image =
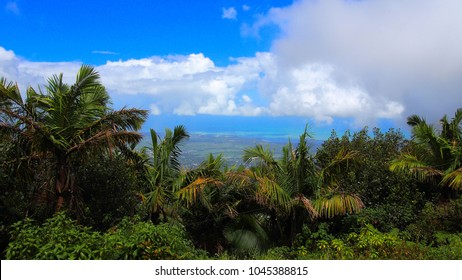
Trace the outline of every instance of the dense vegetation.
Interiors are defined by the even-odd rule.
[[[178,126],[161,134],[151,129],[149,147],[135,148],[143,136],[138,132],[147,116],[147,111],[127,108],[113,110],[109,98],[93,67],[82,66],[73,85],[63,83],[62,75],[52,76],[43,90],[28,88],[23,98],[16,84],[0,79],[0,232],[2,259],[462,259],[462,200],[460,193],[462,186],[462,109],[457,110],[452,118],[442,117],[439,128],[429,124],[420,116],[410,116],[407,123],[412,127],[412,139],[406,139],[401,132],[392,129],[386,132],[368,128],[338,136],[335,131],[316,152],[310,152],[308,126],[294,143],[289,140],[279,158],[267,147],[258,145],[244,149],[242,165],[228,166],[221,156],[210,156],[195,168],[182,167],[179,160],[182,145],[190,137],[185,127]]]

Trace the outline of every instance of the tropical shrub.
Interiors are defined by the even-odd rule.
[[[429,244],[436,242],[434,238],[437,232],[457,233],[462,232],[462,198],[458,199],[452,200],[445,202],[436,204],[429,202],[427,202],[414,223],[408,226],[407,230],[411,233],[413,239]]]
[[[187,237],[184,229],[181,225],[162,223],[164,224],[155,225],[150,222],[139,221],[135,217],[131,219],[125,218],[121,223],[106,234],[104,240],[105,259],[151,259],[156,260],[179,259],[202,259],[207,258],[207,253],[203,251],[195,249],[191,241]]]
[[[293,247],[302,247],[306,248],[311,251],[315,250],[317,247],[317,242],[322,240],[328,242],[332,241],[336,237],[331,234],[329,223],[325,222],[321,222],[310,226],[306,224],[302,226],[302,230],[296,237],[293,243]]]
[[[357,233],[350,233],[344,239],[337,238],[330,241],[320,240],[317,244],[318,248],[322,253],[321,258],[324,259],[396,259],[425,259],[426,253],[426,249],[420,244],[408,241],[404,233],[400,232],[397,228],[387,233],[383,233],[379,231],[371,225],[366,225]]]
[[[26,219],[13,225],[11,232],[11,241],[6,251],[6,259],[44,259],[48,260],[97,259],[203,259],[208,257],[205,252],[195,249],[191,241],[187,237],[183,227],[173,224],[166,224],[154,225],[150,222],[143,222],[134,218],[122,220],[120,224],[105,233],[94,231],[89,227],[80,226],[63,212],[61,212],[48,219],[41,225],[30,219]]]
[[[261,260],[292,260],[297,258],[297,252],[292,249],[292,248],[286,246],[283,246],[279,247],[274,247],[270,249],[266,252],[258,257]]]
[[[366,127],[352,135],[349,131],[339,138],[334,131],[329,139],[317,150],[316,159],[320,166],[327,165],[340,150],[357,150],[357,164],[348,166],[349,170],[343,169],[337,176],[339,182],[345,190],[356,194],[361,197],[365,205],[365,209],[356,215],[348,215],[342,220],[338,220],[339,224],[331,228],[345,234],[352,228],[359,228],[368,223],[382,231],[387,232],[394,228],[404,229],[415,220],[416,213],[424,205],[424,194],[418,187],[415,180],[404,174],[391,172],[389,168],[389,162],[400,154],[404,147],[408,145],[408,141],[401,132],[391,129],[384,133],[375,127],[372,132]]]
[[[125,216],[132,216],[140,213],[141,201],[139,197],[142,190],[140,182],[132,168],[127,162],[122,155],[118,154],[113,156],[105,155],[90,156],[80,163],[76,171],[76,183],[81,186],[85,186],[82,191],[82,200],[84,204],[83,214],[79,221],[80,222],[97,230],[104,231],[118,224]]]
[[[453,234],[449,233],[442,232],[438,232],[434,234],[435,240],[435,247],[430,247],[426,259],[446,260],[462,260],[462,233]]]
[[[61,260],[84,259],[100,259],[104,257],[101,250],[103,242],[103,236],[97,232],[93,232],[89,227],[84,227],[77,225],[75,221],[68,217],[65,213],[61,212],[46,220],[42,225],[38,225],[33,219],[26,219],[16,223],[12,226],[11,235],[11,240],[6,251],[6,259],[32,259]]]
[[[394,228],[404,229],[411,223],[415,221],[416,217],[415,212],[415,208],[410,204],[404,204],[391,203],[387,204],[383,204],[375,205],[365,209],[360,213],[355,216],[349,219],[354,220],[349,226],[356,227],[360,227],[367,224],[370,224],[381,231],[386,232],[390,231]]]

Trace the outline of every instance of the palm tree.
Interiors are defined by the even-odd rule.
[[[454,190],[460,190],[462,187],[462,144],[462,108],[459,108],[455,113],[454,117],[449,121],[446,115],[440,120],[441,129],[437,130],[433,125],[427,123],[425,119],[416,115],[408,117],[407,122],[412,128],[412,139],[415,146],[414,150],[402,153],[399,157],[391,162],[390,170],[410,175],[421,181],[432,181],[442,186],[448,187]]]
[[[41,189],[42,193],[51,192],[55,211],[59,211],[65,208],[75,210],[79,208],[79,188],[75,185],[71,158],[90,152],[101,152],[110,151],[119,146],[138,142],[142,136],[136,130],[140,129],[147,116],[148,111],[136,109],[128,109],[114,110],[109,107],[109,96],[101,83],[99,73],[92,67],[84,65],[78,71],[75,83],[71,85],[64,83],[62,74],[50,77],[43,93],[41,88],[37,91],[31,87],[27,89],[25,101],[21,95],[17,86],[6,85],[4,81],[0,87],[0,112],[2,116],[2,122],[0,126],[2,133],[10,132],[29,143],[34,156],[38,156],[49,161],[49,165],[47,173],[47,190]]]
[[[143,195],[143,200],[147,206],[152,220],[157,221],[161,214],[165,218],[169,215],[173,214],[175,198],[174,195],[178,189],[178,185],[177,181],[179,177],[181,169],[179,158],[181,154],[181,144],[190,137],[184,126],[176,126],[173,131],[169,129],[165,129],[165,135],[163,139],[155,130],[151,129],[151,147],[146,148],[151,155],[150,161],[146,165],[146,174],[148,185],[148,192]]]
[[[200,163],[197,167],[189,169],[183,169],[179,177],[177,190],[175,196],[182,207],[181,219],[186,221],[185,226],[194,238],[196,244],[202,248],[214,253],[221,252],[225,247],[226,242],[224,234],[224,230],[230,223],[238,218],[239,214],[237,208],[241,202],[239,199],[240,195],[238,190],[233,185],[228,183],[228,179],[227,174],[235,169],[233,167],[229,170],[222,155],[214,156],[211,153],[207,158]],[[210,229],[214,230],[204,230],[204,228]]]
[[[360,212],[364,205],[361,199],[358,195],[350,193],[346,193],[343,191],[338,179],[342,173],[345,173],[348,169],[348,164],[356,164],[359,156],[358,152],[354,150],[346,150],[342,148],[338,152],[326,165],[319,169],[315,174],[316,187],[315,198],[313,205],[319,216],[327,218],[333,218],[334,216],[338,216]]]
[[[271,215],[275,220],[284,222],[277,227],[286,228],[293,240],[303,221],[307,219],[312,220],[319,217],[328,218],[349,213],[359,212],[364,206],[360,198],[356,195],[343,192],[336,179],[340,168],[347,168],[347,163],[355,160],[357,153],[353,151],[341,151],[328,165],[323,167],[317,166],[310,154],[307,141],[310,136],[306,127],[304,132],[300,137],[298,145],[294,148],[290,140],[287,146],[283,148],[283,155],[281,160],[275,160],[272,152],[268,149],[264,149],[261,145],[245,150],[243,159],[248,162],[253,162],[254,168],[244,171],[250,179],[240,181],[253,184],[255,198],[258,203],[273,210]],[[275,218],[279,214],[279,219]]]

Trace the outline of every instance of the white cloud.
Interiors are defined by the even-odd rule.
[[[181,115],[209,114],[214,115],[260,115],[264,110],[241,98],[239,92],[247,87],[255,87],[259,78],[259,61],[254,58],[243,58],[233,59],[233,64],[226,67],[218,67],[208,58],[201,54],[192,54],[187,56],[154,57],[141,59],[134,59],[123,61],[108,62],[104,65],[98,67],[102,80],[108,91],[113,93],[149,96],[151,104],[150,109],[153,114],[170,113]]]
[[[236,20],[237,18],[237,10],[233,7],[229,7],[231,8],[222,8],[222,18],[225,19],[229,19]]]
[[[70,83],[75,79],[75,75],[82,63],[78,62],[33,62],[22,59],[16,56],[14,52],[10,50],[6,50],[0,46],[0,76],[4,77],[12,81],[17,82],[22,92],[24,92],[28,86],[35,86],[45,84],[47,78],[55,74],[64,73],[64,81]]]
[[[321,122],[330,123],[335,117],[354,118],[361,124],[370,122],[378,118],[395,118],[403,112],[403,105],[387,98],[375,98],[351,80],[345,79],[342,84],[335,79],[341,73],[333,66],[321,63],[307,63],[297,66],[287,66],[273,53],[257,53],[254,57],[232,58],[231,64],[225,67],[219,67],[202,54],[193,54],[186,56],[152,57],[150,58],[113,61],[97,67],[106,88],[114,97],[127,96],[134,96],[129,98],[149,109],[152,114],[170,113],[181,115],[207,114],[212,115],[293,115],[311,117]],[[71,84],[81,63],[76,62],[60,63],[32,62],[18,58],[15,54],[0,47],[0,75],[19,82],[24,88],[29,85],[45,84],[46,78],[54,74],[64,72],[65,81]],[[254,104],[254,100],[259,100],[259,106]]]
[[[245,4],[243,5],[242,6],[243,11],[248,11],[252,8],[251,7]]]
[[[303,97],[306,105],[313,101],[327,111],[319,116],[353,116],[358,118],[361,113],[366,118],[383,117],[394,118],[415,113],[425,115],[434,120],[446,113],[450,114],[462,104],[462,80],[459,75],[462,71],[462,18],[460,14],[462,7],[462,1],[401,0],[347,1],[343,0],[323,1],[300,0],[285,8],[274,8],[252,25],[245,27],[248,34],[257,33],[264,25],[273,24],[279,26],[282,34],[273,44],[272,51],[278,59],[277,69],[291,74],[284,78],[279,74],[278,81],[281,85],[277,90],[282,90],[285,86],[289,92],[281,91],[274,95],[279,98],[272,101],[272,108],[283,108],[277,101],[285,95],[292,96],[300,101]],[[326,94],[309,95],[306,90],[298,91],[296,84],[306,86],[307,80],[313,85],[312,71],[307,70],[309,65],[336,66],[322,82],[319,89]],[[293,75],[298,70],[307,75],[306,81],[296,79]]]
[[[111,55],[117,55],[118,53],[110,51],[106,51],[96,50],[91,52],[93,53],[91,54],[96,54]]]
[[[16,56],[15,55],[13,51],[9,50],[9,51],[0,46],[0,61],[4,61],[2,62],[14,60]]]
[[[17,15],[21,14],[20,13],[20,10],[18,6],[17,2],[14,2],[10,1],[9,3],[8,1],[5,7],[6,11],[11,12]]]
[[[150,111],[152,115],[160,115],[161,113],[161,111],[156,104],[151,104],[150,107]]]
[[[244,94],[243,96],[242,94],[242,100],[246,103],[251,103],[252,101],[251,97],[247,96],[249,95]]]
[[[296,68],[294,67],[287,71],[279,71],[271,76],[266,77],[260,82],[265,86],[261,89],[266,92],[270,98],[269,111],[274,115],[292,115],[305,116],[313,118],[319,122],[325,123],[329,123],[333,122],[334,118],[354,118],[359,125],[367,124],[372,122],[378,118],[393,118],[399,116],[403,111],[402,105],[383,98],[375,100],[366,92],[350,81],[346,81],[341,85],[333,78],[335,70],[332,66],[324,64],[306,64]]]
[[[462,104],[462,80],[459,75],[462,71],[462,18],[459,14],[462,9],[462,1],[436,0],[373,0],[353,1],[342,0],[322,1],[300,0],[285,8],[273,8],[265,15],[257,17],[252,25],[242,26],[242,34],[258,36],[258,32],[267,25],[274,24],[280,28],[282,34],[273,43],[271,52],[258,53],[253,57],[231,59],[231,65],[224,67],[217,67],[213,61],[202,54],[194,54],[183,56],[155,57],[108,62],[97,68],[109,92],[121,95],[136,95],[144,101],[153,114],[170,113],[183,115],[206,114],[235,115],[298,115],[310,117],[328,123],[337,118],[354,118],[359,124],[372,123],[378,118],[399,119],[414,113],[426,115],[434,120],[445,114],[450,114]],[[64,72],[67,82],[72,82],[79,67],[80,62],[32,62],[16,56],[14,52],[0,47],[0,75],[16,81],[22,86],[42,84],[53,74]],[[233,8],[223,9],[223,18],[237,19],[237,11]]]

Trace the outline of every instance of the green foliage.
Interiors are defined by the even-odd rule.
[[[413,139],[409,141],[398,131],[392,129],[385,133],[376,128],[370,133],[367,127],[352,135],[348,132],[339,138],[335,133],[320,147],[315,155],[309,153],[307,126],[295,146],[290,142],[282,149],[282,158],[275,158],[271,150],[260,145],[244,150],[245,166],[226,167],[222,156],[211,155],[198,166],[188,169],[180,166],[181,144],[190,136],[182,125],[166,131],[163,138],[151,129],[151,147],[138,151],[134,146],[141,136],[137,131],[146,116],[146,111],[131,109],[113,111],[108,105],[109,97],[100,83],[98,74],[90,67],[81,67],[74,85],[65,85],[60,74],[49,79],[45,94],[28,88],[24,101],[15,84],[0,80],[0,240],[5,247],[9,226],[10,241],[4,253],[7,259],[206,259],[209,255],[198,247],[214,254],[216,259],[462,259],[462,199],[459,192],[462,187],[462,156],[461,133],[462,109],[458,110],[452,120],[443,117],[439,131],[419,116],[410,116],[407,121],[413,128]],[[58,212],[52,218],[46,219],[53,212]],[[67,215],[59,209],[67,209]]]
[[[383,231],[388,231],[395,227],[403,229],[415,219],[416,213],[424,202],[424,194],[417,186],[416,182],[408,176],[398,173],[390,172],[389,167],[389,162],[400,154],[402,150],[408,143],[403,134],[392,129],[383,134],[377,127],[370,134],[367,127],[351,135],[348,131],[340,138],[334,133],[318,150],[316,157],[319,166],[327,166],[341,151],[350,150],[357,151],[356,164],[349,164],[348,169],[344,168],[337,175],[338,184],[346,191],[357,194],[365,204],[365,209],[357,215],[346,216],[336,228],[342,229],[357,228],[367,223],[371,224]]]
[[[442,232],[438,232],[434,235],[436,242],[435,247],[430,247],[427,255],[426,259],[445,260],[462,260],[462,233],[453,234],[449,233]]]
[[[360,258],[364,257],[366,259],[386,259],[391,257],[395,247],[403,241],[399,236],[399,230],[393,230],[388,233],[381,233],[371,225],[367,225],[361,229],[359,234],[354,233],[350,233],[347,239],[349,243],[354,244],[355,252]],[[342,252],[338,249],[333,246],[336,251]],[[352,250],[350,257],[354,256]]]
[[[407,259],[425,259],[426,249],[419,244],[407,241],[405,237],[396,228],[390,232],[386,233],[380,232],[371,225],[367,225],[360,229],[360,233],[351,233],[343,239],[334,239],[330,241],[320,240],[317,244],[318,248],[322,253],[321,258],[326,259]]]
[[[384,134],[378,128],[374,128],[371,134],[366,126],[365,128],[351,135],[348,131],[340,138],[334,133],[323,144],[318,150],[316,158],[320,165],[324,166],[334,159],[339,152],[343,150],[353,150],[357,151],[357,164],[349,166],[348,172],[342,171],[337,177],[340,184],[347,190],[357,194],[363,197],[363,201],[367,207],[381,203],[382,204],[390,202],[404,202],[409,199],[411,201],[415,199],[416,194],[413,188],[413,181],[404,176],[393,173],[389,171],[389,161],[399,155],[408,142],[402,133],[391,129]]]
[[[127,162],[122,155],[118,154],[110,156],[90,156],[79,164],[76,173],[76,183],[81,186],[86,186],[82,191],[82,198],[84,205],[84,212],[80,222],[90,226],[97,230],[104,231],[117,224],[126,216],[132,216],[139,212],[141,202],[139,198],[139,194],[142,190],[139,178],[135,174],[132,167]]]
[[[294,247],[305,247],[310,250],[316,249],[316,245],[318,241],[324,240],[324,241],[328,242],[332,241],[335,237],[330,233],[329,224],[325,222],[322,222],[315,225],[309,226],[307,224],[303,225],[301,232],[297,234],[296,238],[293,244]]]
[[[290,141],[283,149],[281,159],[276,160],[269,149],[265,149],[260,145],[245,150],[243,160],[252,163],[251,167],[244,172],[248,179],[240,181],[249,191],[248,196],[254,196],[254,201],[263,208],[269,224],[273,227],[273,238],[281,244],[288,244],[294,240],[296,234],[299,233],[304,223],[309,223],[318,218],[323,219],[331,219],[335,217],[356,213],[362,210],[364,205],[360,197],[349,191],[345,191],[339,180],[339,175],[357,160],[357,152],[351,149],[341,149],[325,162],[317,162],[309,152],[308,140],[310,137],[307,126],[300,136],[298,144],[294,146]]]
[[[38,225],[33,220],[29,219],[16,223],[11,229],[11,241],[6,251],[6,259],[43,259],[47,260],[56,259],[60,260],[87,259],[202,259],[207,258],[207,253],[194,249],[192,242],[188,240],[183,227],[173,224],[166,224],[154,225],[150,222],[144,222],[134,219],[125,219],[116,227],[104,234],[79,225],[62,211],[52,218],[46,220],[42,225]]]
[[[424,207],[414,223],[408,226],[407,230],[411,233],[414,239],[425,243],[430,244],[434,242],[434,233],[441,232],[455,233],[462,232],[462,198],[458,199],[436,204],[430,202],[426,203]]]
[[[367,224],[371,224],[376,228],[380,230],[385,232],[390,231],[394,228],[404,229],[416,219],[414,206],[411,204],[399,204],[391,202],[387,204],[374,205],[370,207],[365,209],[360,213],[345,220],[346,224],[352,227],[360,227]]]
[[[296,252],[289,247],[285,246],[281,246],[283,247],[274,247],[270,249],[266,252],[258,257],[258,259],[263,260],[291,260],[296,259],[297,255],[297,252]]]
[[[0,84],[0,137],[13,140],[15,148],[21,150],[21,158],[17,157],[14,164],[16,168],[21,164],[29,164],[32,159],[43,162],[42,169],[35,170],[34,177],[41,177],[43,183],[33,190],[38,197],[37,201],[50,207],[56,212],[63,210],[72,211],[78,215],[82,211],[81,190],[83,186],[75,185],[75,166],[71,158],[88,153],[104,154],[106,152],[112,153],[117,146],[123,146],[129,143],[137,143],[141,138],[141,134],[137,132],[149,113],[145,110],[131,109],[111,110],[109,96],[101,83],[99,73],[92,67],[83,64],[77,73],[75,83],[71,85],[63,83],[63,74],[51,76],[48,80],[43,93],[41,88],[37,91],[30,87],[26,90],[25,99],[20,93],[18,87],[1,79]]]
[[[14,224],[11,231],[11,240],[6,251],[6,259],[24,259],[61,260],[84,259],[101,259],[103,256],[101,249],[103,242],[103,237],[97,232],[93,232],[87,227],[83,227],[78,225],[63,212],[54,215],[56,216],[47,220],[41,226],[36,224],[37,223],[29,218]]]
[[[444,188],[448,188],[455,191],[462,189],[462,107],[455,111],[453,119],[449,120],[445,114],[440,121],[441,129],[436,129],[432,124],[428,124],[424,118],[415,115],[409,116],[407,122],[412,128],[412,137],[414,145],[413,149],[406,151],[394,159],[391,163],[390,169],[395,172],[412,176],[421,181],[430,182],[438,185]]]
[[[190,137],[184,126],[176,126],[173,131],[169,129],[165,129],[165,135],[163,139],[155,130],[150,129],[151,143],[150,147],[144,147],[142,151],[150,153],[149,159],[145,165],[145,172],[147,192],[143,194],[143,201],[151,215],[151,220],[156,221],[160,218],[164,220],[169,216],[173,216],[172,212],[174,212],[176,205],[174,194],[178,189],[177,181],[180,173],[180,167],[179,158],[181,154],[181,144]]]
[[[105,259],[150,259],[154,260],[187,259],[203,259],[207,258],[206,252],[195,249],[191,241],[187,239],[186,233],[183,227],[177,224],[169,224],[165,223],[157,225],[154,225],[150,222],[137,221],[136,219],[124,219],[119,225],[104,235],[104,243]]]
[[[240,255],[244,255],[255,252],[257,254],[262,252],[268,245],[268,236],[261,224],[263,219],[253,215],[240,215],[236,220],[230,223],[225,227],[224,231],[224,235],[226,239],[233,247],[236,253]]]

